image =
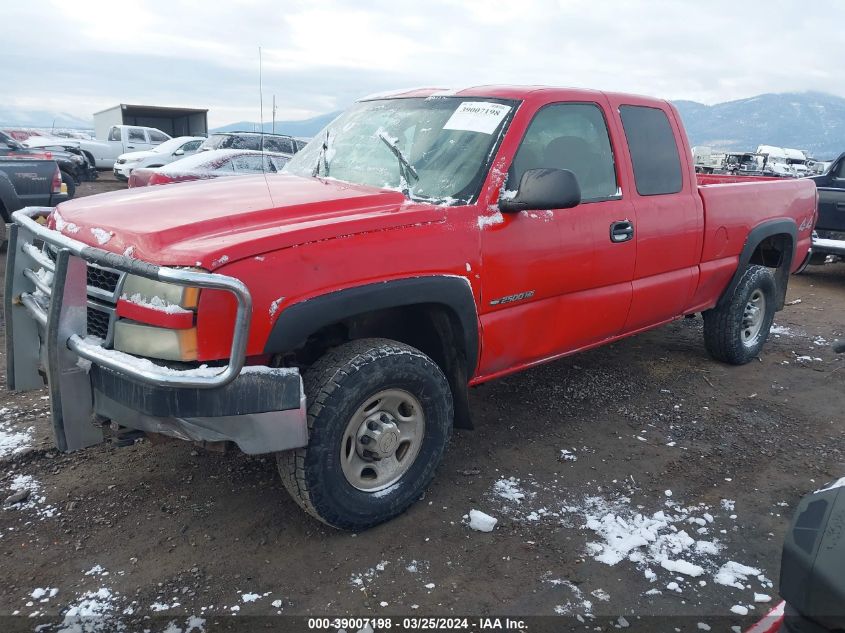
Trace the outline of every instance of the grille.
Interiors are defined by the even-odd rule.
[[[104,340],[108,338],[109,325],[110,321],[110,317],[109,313],[88,306],[87,313],[87,331],[88,335],[95,336]]]
[[[116,271],[99,268],[91,264],[87,265],[87,286],[92,287],[112,293],[116,290],[120,277],[120,273]],[[53,248],[48,247],[44,249],[45,254],[53,261],[56,262],[56,253]]]
[[[87,286],[96,288],[110,292],[114,292],[118,284],[120,274],[117,272],[106,270],[90,265],[87,268]]]

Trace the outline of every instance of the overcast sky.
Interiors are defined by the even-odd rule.
[[[269,120],[271,95],[277,95],[277,120],[305,118],[344,107],[356,98],[380,90],[423,85],[450,87],[489,83],[544,84],[598,88],[714,103],[769,92],[819,90],[845,96],[845,75],[839,65],[845,45],[845,4],[836,0],[809,3],[774,0],[765,3],[708,1],[496,0],[334,0],[329,2],[289,0],[162,1],[72,0],[3,0],[0,4],[0,105],[65,112],[84,118],[120,102],[208,108],[211,127],[240,120],[258,120],[258,45],[262,45],[265,120]]]

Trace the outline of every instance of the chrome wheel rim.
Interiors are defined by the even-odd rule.
[[[350,485],[363,492],[375,492],[391,486],[407,472],[419,453],[425,429],[425,417],[419,400],[410,393],[401,389],[387,389],[379,392],[370,397],[362,404],[351,418],[344,433],[340,448],[340,458],[343,473]]]
[[[741,335],[743,344],[748,347],[752,346],[756,343],[762,328],[764,321],[766,306],[766,299],[762,290],[756,289],[752,293],[743,311],[742,326]]]

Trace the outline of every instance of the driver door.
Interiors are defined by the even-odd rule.
[[[530,168],[570,169],[578,179],[582,192],[582,203],[570,209],[555,209],[503,214],[503,222],[482,227],[482,299],[481,316],[485,343],[482,353],[481,373],[492,374],[558,356],[612,337],[622,331],[631,303],[633,273],[636,255],[634,210],[629,200],[623,197],[606,119],[602,106],[596,103],[567,102],[547,105],[538,110],[528,127],[511,164],[504,190],[516,190],[523,173]],[[627,235],[626,227],[634,229]]]

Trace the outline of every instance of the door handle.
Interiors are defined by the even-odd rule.
[[[836,209],[843,210],[845,210],[845,202],[836,202],[835,205]]]
[[[630,241],[634,236],[634,228],[633,223],[628,220],[617,221],[610,224],[610,240],[614,243],[620,243]]]
[[[134,149],[135,147],[131,145],[127,145],[127,149]]]

